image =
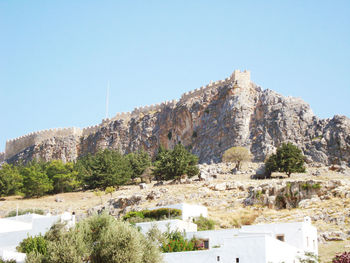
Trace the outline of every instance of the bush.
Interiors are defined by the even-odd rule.
[[[266,169],[267,174],[270,176],[272,172],[285,172],[289,178],[291,174],[297,172],[305,172],[304,161],[304,157],[301,150],[296,146],[291,143],[286,143],[288,144],[283,143],[281,147],[278,148],[276,153],[269,157],[265,163]]]
[[[123,218],[123,220],[126,220],[130,222],[131,219],[133,223],[136,223],[135,218],[142,219],[137,221],[142,222],[153,220],[158,220],[170,218],[174,218],[178,217],[182,215],[182,211],[178,209],[165,208],[161,208],[159,209],[150,210],[134,211],[128,212]]]
[[[198,158],[194,155],[187,151],[183,145],[179,144],[174,147],[174,150],[160,150],[156,158],[156,163],[155,161],[153,173],[157,180],[167,180],[174,179],[178,180],[184,175],[191,177],[199,174],[199,170],[197,166],[196,166],[198,162]]]
[[[47,251],[46,255],[39,255],[32,252],[28,254],[26,263],[32,262],[43,263],[81,263],[85,262],[96,263],[108,262],[113,263],[158,263],[162,262],[160,251],[153,241],[147,238],[135,228],[127,223],[116,220],[115,218],[106,214],[92,216],[82,221],[68,231],[64,230],[65,228],[60,225],[51,229],[45,236],[47,243]]]
[[[166,239],[166,240],[162,245],[162,249],[163,253],[175,252],[188,251],[203,250],[204,248],[204,243],[200,240],[193,238],[190,240],[185,239],[185,238],[184,234],[178,231],[171,231],[173,232],[169,232],[165,233]]]
[[[350,263],[350,252],[345,252],[339,255],[337,255],[333,258],[332,263]]]
[[[213,220],[206,218],[202,216],[200,216],[194,220],[194,223],[198,225],[197,226],[198,231],[200,231],[213,230],[215,226],[216,222]]]
[[[46,255],[47,251],[47,242],[44,238],[43,236],[39,235],[40,236],[32,237],[30,236],[22,241],[16,249],[18,249],[16,250],[23,253],[27,253],[34,252],[38,254]]]
[[[29,213],[31,214],[35,214],[44,215],[44,211],[41,209],[26,209],[22,210],[18,210],[18,215],[24,215]],[[7,217],[13,217],[17,215],[17,210],[13,210],[9,212],[6,216]]]
[[[225,151],[222,158],[224,162],[232,162],[236,164],[236,167],[234,167],[238,170],[240,169],[243,162],[252,160],[251,159],[251,155],[250,152],[247,148],[243,147],[232,147]]]

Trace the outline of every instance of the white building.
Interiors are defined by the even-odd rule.
[[[162,206],[151,208],[148,210],[153,210],[157,209],[164,208],[178,209],[182,211],[181,219],[185,221],[192,221],[193,218],[200,217],[200,216],[207,217],[208,215],[208,211],[206,207],[204,206],[191,204],[183,203],[179,203],[181,204],[176,204],[172,205]]]
[[[19,263],[25,262],[25,254],[16,252],[16,248],[22,240],[30,236],[36,236],[40,234],[44,235],[56,222],[61,221],[65,221],[70,226],[74,224],[75,220],[75,216],[69,213],[65,213],[60,216],[52,216],[51,214],[43,215],[33,214],[29,214],[13,217],[0,219],[0,257],[6,260],[15,259]]]
[[[239,229],[216,230],[210,231],[187,232],[185,236],[189,239],[195,237],[203,240],[207,250],[184,252],[164,253],[165,262],[170,263],[180,262],[183,263],[205,263],[209,262],[230,263],[295,263],[299,262],[298,258],[303,257],[306,251],[318,255],[317,236],[317,229],[311,225],[310,218],[307,217],[303,222],[271,224],[244,226]]]

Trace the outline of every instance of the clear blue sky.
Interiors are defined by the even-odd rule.
[[[4,149],[6,140],[34,131],[50,128],[75,126],[82,127],[99,123],[105,114],[105,98],[107,82],[111,81],[110,100],[110,115],[124,111],[131,111],[134,107],[179,98],[182,93],[205,85],[211,80],[219,80],[229,76],[234,69],[251,69],[252,80],[259,85],[286,95],[301,97],[310,104],[315,114],[325,119],[336,114],[350,115],[350,1],[303,0],[277,1],[207,1],[203,0],[165,1],[140,1],[38,0],[32,1],[0,0],[0,107],[1,113],[0,150]]]

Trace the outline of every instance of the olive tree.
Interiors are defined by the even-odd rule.
[[[249,149],[248,149],[244,147],[232,147],[225,151],[222,158],[224,162],[231,162],[236,164],[235,167],[238,171],[240,169],[243,162],[250,161],[252,157],[250,153]]]

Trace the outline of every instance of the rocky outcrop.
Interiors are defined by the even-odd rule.
[[[331,180],[327,182],[311,180],[305,181],[304,179],[299,181],[274,181],[270,183],[266,183],[255,187],[251,186],[248,190],[248,197],[242,202],[246,205],[253,205],[257,204],[279,209],[288,208],[294,208],[298,207],[303,208],[307,208],[314,204],[326,199],[330,199],[334,197],[345,198],[350,198],[350,186],[345,184],[340,180]]]
[[[154,110],[144,111],[135,111],[126,117],[107,120],[88,134],[83,134],[79,137],[75,136],[68,136],[64,138],[51,138],[30,146],[8,159],[9,162],[39,158],[46,160],[59,159],[70,161],[87,153],[94,153],[100,149],[107,148],[119,149],[124,153],[135,151],[142,148],[154,155],[160,145],[170,148],[180,142],[198,156],[201,163],[219,162],[224,151],[233,146],[241,146],[248,147],[252,153],[255,161],[263,161],[267,155],[271,154],[282,142],[290,141],[302,148],[308,160],[325,164],[350,164],[350,120],[343,116],[336,116],[331,119],[320,120],[313,113],[308,104],[299,98],[284,97],[271,90],[263,90],[245,77],[242,81],[238,75],[221,82],[185,96],[175,103],[163,104]]]

